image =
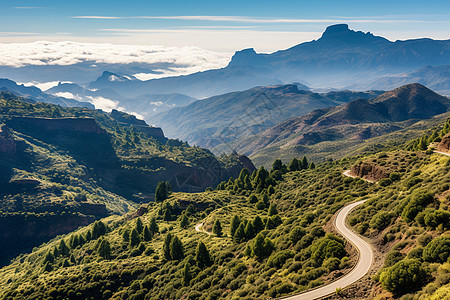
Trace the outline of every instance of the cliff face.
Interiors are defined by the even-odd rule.
[[[0,259],[0,266],[5,264],[18,253],[18,251],[22,252],[26,249],[30,250],[34,247],[58,235],[70,232],[81,226],[85,226],[96,220],[95,217],[89,216],[74,215],[34,214],[0,214],[0,239],[4,247]]]
[[[437,147],[437,150],[443,152],[450,152],[450,133],[448,134],[446,134],[439,143]]]
[[[363,162],[361,163],[353,166],[350,171],[350,175],[356,176],[367,180],[373,181],[377,181],[381,179],[389,177],[389,174],[387,170],[382,167],[375,164],[367,163],[368,162]]]
[[[14,117],[10,120],[6,124],[13,129],[19,132],[30,135],[43,141],[60,147],[68,151],[75,157],[91,165],[108,167],[116,165],[118,161],[107,132],[98,125],[94,119],[90,118],[61,118],[57,119],[30,117]]]
[[[98,126],[94,119],[88,118],[60,118],[56,119],[52,118],[23,117],[14,117],[7,123],[12,127],[20,131],[23,130],[27,131],[39,129],[39,130],[48,131],[80,132],[87,133],[104,134],[107,132]]]

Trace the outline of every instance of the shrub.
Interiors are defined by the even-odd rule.
[[[394,214],[390,212],[385,211],[381,211],[376,214],[373,217],[369,224],[370,227],[376,229],[380,231],[387,227],[389,224],[390,226],[391,221],[394,216]]]
[[[438,237],[433,240],[424,248],[423,255],[423,259],[428,262],[433,262],[442,263],[446,262],[450,254],[450,237],[444,236],[440,237]]]
[[[422,268],[421,263],[417,260],[411,259],[407,259],[396,263],[396,264],[382,272],[380,275],[380,281],[383,288],[393,293],[398,296],[410,291],[415,288],[417,289],[421,287],[425,281],[427,277],[426,271]]]
[[[278,269],[282,267],[288,258],[289,258],[293,257],[293,253],[289,250],[284,250],[275,253],[269,257],[269,258],[267,261],[268,266],[277,268]]]

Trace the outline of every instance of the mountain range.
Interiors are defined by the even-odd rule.
[[[152,122],[163,128],[168,136],[180,138],[196,145],[213,149],[243,138],[257,134],[290,118],[308,113],[316,109],[337,106],[352,100],[363,98],[368,99],[383,93],[379,91],[360,92],[342,91],[337,91],[319,94],[303,89],[309,89],[302,85],[283,85],[259,87],[240,92],[234,92],[197,101],[185,107],[174,108],[164,113],[159,114],[152,118]],[[230,148],[225,150],[230,153]]]
[[[450,99],[440,95],[419,84],[409,84],[384,93],[372,99],[360,99],[338,106],[315,110],[305,115],[292,118],[254,136],[236,141],[227,146],[235,149],[239,152],[248,154],[258,164],[263,164],[274,157],[282,157],[286,159],[306,153],[325,159],[326,157],[339,158],[339,151],[350,148],[353,143],[360,145],[365,142],[368,146],[370,140],[407,128],[414,127],[416,123],[447,113],[450,109]],[[219,147],[216,151],[220,151]]]

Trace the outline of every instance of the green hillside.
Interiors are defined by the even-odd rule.
[[[244,166],[251,169],[253,166],[249,160],[236,154],[217,158],[207,150],[190,146],[186,143],[165,138],[161,129],[148,126],[133,116],[115,111],[111,114],[85,108],[66,108],[18,97],[3,91],[0,95],[0,205],[0,242],[7,245],[0,250],[0,264],[5,264],[12,257],[60,234],[65,233],[112,214],[123,214],[143,203],[153,201],[155,189],[159,181],[169,181],[174,191],[202,191],[207,187],[217,185],[220,181],[237,175]]]
[[[0,297],[7,299],[181,299],[266,299],[300,292],[333,280],[348,271],[356,257],[353,248],[332,232],[331,218],[344,204],[363,199],[369,199],[349,217],[349,223],[355,230],[369,238],[377,253],[374,274],[352,289],[339,290],[339,296],[350,298],[358,294],[361,298],[444,299],[450,294],[449,271],[450,244],[449,211],[450,158],[440,154],[415,150],[420,140],[374,154],[330,161],[316,165],[308,163],[306,159],[292,161],[287,167],[277,160],[269,173],[263,168],[250,174],[244,170],[237,179],[222,182],[216,190],[199,193],[173,193],[163,202],[146,204],[124,216],[113,216],[42,245],[29,254],[19,256],[8,266],[0,270]],[[379,183],[370,183],[359,178],[343,177],[342,172],[347,169],[358,170],[361,165],[369,166]],[[448,124],[437,128],[448,128]]]

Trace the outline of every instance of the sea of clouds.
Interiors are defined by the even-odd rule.
[[[83,62],[114,64],[145,63],[143,64],[168,63],[174,66],[169,70],[167,70],[168,76],[183,75],[199,71],[223,67],[227,65],[231,57],[230,53],[223,53],[210,51],[195,47],[177,47],[155,46],[127,45],[83,43],[68,41],[58,42],[38,41],[30,43],[0,43],[0,65],[4,66],[19,67],[30,65],[72,65]],[[139,74],[140,78],[151,79],[151,75]],[[164,74],[165,70],[158,70]],[[160,73],[154,77],[161,77]]]

